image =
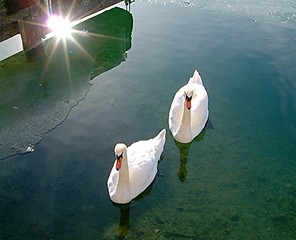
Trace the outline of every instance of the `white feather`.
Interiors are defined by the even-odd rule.
[[[113,202],[123,204],[129,202],[141,193],[151,184],[154,179],[157,172],[157,165],[164,147],[165,141],[166,130],[164,128],[157,136],[151,139],[147,140],[142,140],[134,143],[127,148],[124,144],[117,144],[115,147],[115,152],[117,151],[118,147],[122,148],[123,154],[123,160],[121,169],[118,172],[116,169],[116,160],[115,162],[109,176],[107,184],[110,198]],[[119,153],[122,151],[120,149]]]
[[[172,134],[176,140],[182,143],[187,143],[192,141],[202,130],[207,122],[209,113],[208,108],[208,97],[206,89],[204,88],[202,80],[197,70],[195,70],[193,76],[189,79],[188,83],[179,89],[175,95],[173,99],[169,113],[169,127]],[[191,102],[191,108],[189,112],[185,106],[185,101],[184,92],[186,91],[193,91],[193,94]]]

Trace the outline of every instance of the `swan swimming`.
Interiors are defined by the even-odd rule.
[[[124,204],[129,202],[145,190],[152,182],[156,176],[158,161],[162,153],[166,139],[166,130],[164,129],[155,137],[148,140],[142,140],[134,143],[128,147],[122,143],[117,143],[114,150],[116,159],[109,176],[107,183],[108,190],[110,198],[114,203]]]
[[[205,126],[207,122],[209,113],[208,108],[208,97],[206,89],[204,88],[202,80],[197,70],[195,70],[193,76],[189,80],[187,84],[179,89],[175,95],[170,108],[169,115],[169,128],[173,136],[178,142],[185,143],[189,143],[202,131]]]

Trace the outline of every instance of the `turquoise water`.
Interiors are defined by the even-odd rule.
[[[8,149],[7,155],[13,154],[11,145],[19,146],[21,153],[29,145],[36,149],[33,153],[11,156],[0,162],[0,239],[116,239],[121,236],[130,239],[296,239],[296,212],[295,143],[296,136],[295,53],[296,27],[281,22],[255,21],[251,18],[197,6],[186,8],[179,4],[159,4],[136,1],[132,6],[133,23],[128,22],[129,16],[117,11],[114,15],[123,17],[119,20],[94,19],[80,27],[96,34],[115,35],[114,43],[107,41],[100,47],[102,39],[97,36],[76,36],[90,55],[82,55],[75,44],[69,43],[68,54],[70,60],[67,65],[62,47],[49,65],[47,59],[27,65],[22,54],[6,62],[5,71],[14,63],[18,70],[10,70],[8,79],[1,69],[1,79],[26,80],[25,88],[19,88],[21,101],[11,92],[12,99],[1,104],[2,118],[1,139],[3,150]],[[168,129],[168,111],[175,92],[188,81],[194,70],[198,69],[208,92],[210,117],[215,129],[206,129],[189,145],[176,144],[168,130],[166,144],[159,166],[160,174],[149,189],[139,198],[124,206],[113,205],[108,197],[106,182],[114,160],[113,146],[118,142],[124,142],[128,145],[135,141],[152,137],[163,128]],[[41,114],[44,118],[41,127],[34,125]],[[38,87],[45,89],[42,97]],[[44,66],[51,66],[44,74]],[[29,131],[21,127],[31,125]],[[53,115],[57,121],[49,120]],[[48,42],[49,53],[52,45]]]

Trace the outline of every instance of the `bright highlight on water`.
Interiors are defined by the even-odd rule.
[[[47,22],[47,26],[54,32],[51,33],[59,38],[60,38],[64,39],[71,36],[71,28],[72,28],[71,24],[68,19],[56,15],[52,15],[48,20]]]

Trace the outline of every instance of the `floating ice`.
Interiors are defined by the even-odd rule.
[[[28,148],[27,146],[27,150],[26,148],[25,153],[30,153],[34,152],[34,148],[33,148],[29,146]]]

